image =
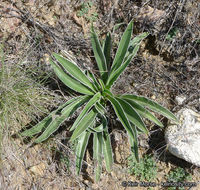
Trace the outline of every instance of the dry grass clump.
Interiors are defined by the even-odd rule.
[[[9,57],[4,54],[1,47],[1,54],[0,61],[1,59],[0,70],[0,123],[2,131],[0,132],[4,133],[6,131],[12,134],[16,132],[26,125],[31,121],[35,121],[42,115],[48,112],[48,108],[54,106],[56,102],[55,101],[55,94],[47,89],[43,87],[41,83],[31,78],[30,74],[25,70],[21,64],[9,62]]]
[[[36,71],[34,65],[29,65],[23,61],[19,62],[10,58],[8,53],[3,51],[3,47],[0,43],[0,189],[43,189],[61,189],[64,187],[78,186],[76,180],[63,169],[64,175],[57,175],[57,163],[54,158],[51,148],[55,143],[51,141],[43,146],[37,145],[32,147],[30,143],[26,144],[18,138],[14,138],[13,134],[17,134],[22,129],[28,126],[33,125],[39,121],[43,117],[47,115],[49,111],[55,107],[61,102],[63,98],[55,93],[55,91],[44,86],[48,86],[43,83],[44,79],[43,74],[41,77],[42,68],[40,73],[36,72],[41,69],[38,67]]]

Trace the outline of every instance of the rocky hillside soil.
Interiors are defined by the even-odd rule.
[[[141,45],[139,52],[113,88],[113,93],[132,93],[148,97],[160,103],[175,113],[183,107],[189,107],[200,113],[200,5],[198,0],[175,0],[171,2],[163,0],[158,1],[104,0],[100,1],[38,0],[2,0],[0,4],[0,43],[4,45],[4,51],[6,55],[6,64],[22,64],[24,69],[32,70],[32,76],[42,78],[49,77],[43,85],[59,97],[55,106],[69,98],[74,93],[64,87],[55,76],[48,62],[51,52],[60,52],[72,58],[82,69],[89,69],[96,73],[96,67],[90,43],[90,30],[92,21],[101,39],[105,37],[107,31],[113,32],[113,56],[120,38],[129,20],[134,20],[134,36],[145,31],[151,33]],[[38,189],[52,190],[73,189],[110,189],[132,189],[133,187],[125,187],[128,181],[133,182],[154,182],[157,184],[150,189],[170,189],[161,185],[167,181],[167,176],[173,169],[181,167],[192,176],[191,182],[195,182],[197,186],[190,189],[199,189],[200,175],[199,168],[173,156],[168,152],[164,137],[164,129],[158,128],[151,123],[146,122],[150,132],[150,136],[139,135],[140,153],[141,157],[147,154],[152,155],[157,167],[157,174],[155,180],[144,180],[129,172],[130,164],[128,160],[130,153],[127,136],[113,114],[111,124],[113,128],[111,135],[115,163],[110,174],[106,172],[104,166],[100,182],[94,183],[93,165],[91,148],[88,147],[81,175],[75,176],[75,164],[74,145],[69,143],[70,133],[65,127],[72,124],[76,115],[74,115],[71,120],[66,122],[55,135],[43,144],[33,145],[30,139],[21,139],[14,136],[15,132],[4,130],[1,139],[0,189],[10,190],[17,189],[21,190]],[[182,104],[178,104],[175,99],[178,96],[184,96],[185,100]],[[136,189],[147,189],[153,184],[140,184]],[[158,115],[159,119],[167,126],[167,120]],[[31,120],[24,121],[26,126],[30,125]],[[49,110],[55,109],[51,106],[47,106]],[[45,117],[41,113],[40,117]],[[133,186],[132,182],[128,185]],[[17,129],[21,130],[22,126]]]

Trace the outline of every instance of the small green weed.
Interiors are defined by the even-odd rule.
[[[139,162],[137,132],[143,132],[147,134],[148,130],[142,119],[143,118],[147,118],[162,128],[163,125],[147,108],[160,114],[172,120],[177,121],[176,117],[168,110],[159,104],[147,98],[131,94],[117,95],[113,94],[111,89],[113,85],[129,64],[138,51],[142,40],[147,37],[148,33],[142,33],[131,40],[133,28],[133,22],[131,21],[127,27],[120,41],[113,63],[111,65],[111,50],[112,44],[111,35],[109,32],[102,45],[93,27],[91,28],[91,41],[94,54],[99,70],[99,76],[96,77],[91,71],[83,71],[74,63],[56,53],[52,53],[55,60],[51,60],[50,63],[59,79],[67,86],[80,94],[66,102],[51,113],[40,122],[32,128],[21,133],[22,136],[27,136],[32,137],[37,134],[41,134],[33,141],[36,143],[41,143],[50,137],[53,133],[59,129],[60,125],[80,107],[84,105],[84,107],[70,129],[73,133],[70,139],[71,142],[77,140],[76,153],[76,173],[79,174],[82,167],[82,163],[89,138],[92,134],[93,140],[93,158],[95,165],[95,178],[97,182],[100,178],[103,158],[105,159],[106,169],[110,173],[113,162],[113,158],[111,142],[109,131],[108,115],[107,111],[110,105],[114,110],[116,115],[128,134],[132,152],[133,152],[137,160]]]
[[[175,27],[171,29],[167,35],[166,39],[168,40],[172,40],[177,34],[179,32],[178,28]]]
[[[60,159],[61,163],[63,163],[66,167],[69,172],[70,170],[69,169],[70,165],[70,161],[68,157],[62,153]]]
[[[187,182],[192,180],[192,178],[191,174],[187,173],[183,168],[179,167],[169,172],[169,174],[167,176],[167,181],[172,182]],[[168,190],[174,190],[178,189],[181,190],[185,190],[185,188],[183,187],[177,187],[179,188],[173,187],[169,187]]]
[[[93,4],[90,0],[89,2],[85,2],[81,4],[81,10],[78,11],[77,14],[78,17],[83,17],[88,21],[92,22],[97,20],[98,16],[97,12],[93,11],[91,11],[93,6]]]
[[[145,155],[138,163],[137,161],[133,155],[128,158],[129,172],[134,175],[142,181],[144,180],[149,181],[155,180],[157,176],[157,168],[156,163],[152,156],[150,155]]]
[[[196,40],[196,43],[199,44],[200,44],[200,39]]]
[[[47,148],[49,148],[50,151],[51,149],[53,156],[55,161],[56,160],[58,164],[59,165],[63,166],[61,167],[64,168],[67,173],[68,173],[72,172],[70,170],[70,160],[69,156],[63,153],[63,151],[59,150],[59,148],[53,145],[52,147],[51,145]]]

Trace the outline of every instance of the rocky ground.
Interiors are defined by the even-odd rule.
[[[120,38],[129,20],[134,20],[134,29],[133,36],[145,31],[151,33],[142,43],[138,54],[123,74],[113,89],[113,93],[133,93],[148,97],[160,103],[175,113],[183,107],[188,107],[200,113],[200,5],[198,0],[176,0],[172,2],[164,1],[146,1],[104,0],[100,1],[38,0],[2,0],[0,4],[0,39],[7,56],[6,63],[11,64],[22,63],[23,67],[34,70],[33,76],[49,77],[45,84],[48,89],[60,96],[59,101],[63,101],[73,93],[62,86],[53,73],[48,62],[51,52],[61,52],[75,60],[80,67],[96,72],[96,67],[90,43],[90,33],[91,21],[93,21],[96,30],[101,38],[104,38],[107,31],[113,31],[114,26],[113,56]],[[128,157],[130,153],[127,140],[127,136],[113,115],[113,130],[111,134],[113,145],[115,163],[110,174],[104,169],[99,183],[95,183],[93,179],[93,164],[89,148],[87,152],[81,176],[75,176],[75,169],[73,145],[68,143],[70,135],[63,125],[58,133],[42,145],[33,145],[29,142],[25,142],[21,139],[10,137],[14,134],[3,134],[1,150],[0,189],[18,190],[29,189],[61,190],[66,189],[133,189],[129,187],[122,187],[122,181],[140,182],[140,178],[130,174],[128,170]],[[164,138],[164,129],[159,129],[151,123],[147,123],[150,132],[149,136],[139,135],[140,155],[152,154],[158,169],[157,178],[151,182],[159,184],[166,182],[168,173],[175,168],[181,167],[192,175],[192,182],[200,183],[200,173],[199,168],[182,160],[177,158],[169,153]],[[176,100],[176,96],[184,96],[185,100],[179,105]],[[159,119],[167,126],[167,120],[158,115]],[[167,189],[157,184],[153,189]],[[137,189],[148,189],[148,187],[137,187]],[[190,189],[200,189],[198,185]],[[66,124],[70,125],[74,118]]]

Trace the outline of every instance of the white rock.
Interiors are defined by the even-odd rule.
[[[186,100],[186,96],[182,95],[178,96],[177,97],[176,95],[175,100],[178,105],[180,105]]]
[[[168,126],[165,133],[165,139],[168,145],[168,149],[172,154],[189,162],[197,166],[200,166],[200,114],[197,113],[190,109],[183,108],[176,115],[179,120],[179,124],[171,123]]]

